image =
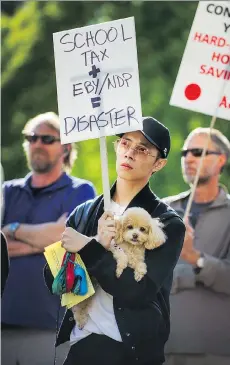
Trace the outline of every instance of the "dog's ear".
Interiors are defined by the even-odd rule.
[[[145,245],[145,248],[150,250],[160,246],[161,245],[165,242],[167,237],[166,236],[163,230],[163,226],[164,226],[158,219],[154,218],[151,219],[151,224],[149,230],[149,238]]]
[[[123,242],[123,218],[124,217],[120,216],[115,218],[115,226],[116,230],[115,241],[118,245],[119,244]]]

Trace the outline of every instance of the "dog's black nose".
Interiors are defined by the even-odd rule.
[[[138,237],[138,236],[135,232],[133,235],[134,240],[135,239],[139,238]]]

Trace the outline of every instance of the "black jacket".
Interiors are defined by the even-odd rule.
[[[173,270],[181,251],[184,238],[185,229],[182,219],[167,205],[162,202],[152,192],[147,184],[133,199],[127,207],[141,207],[148,211],[152,217],[159,217],[165,224],[164,230],[167,236],[166,242],[159,248],[146,252],[147,274],[140,282],[135,282],[132,268],[126,268],[119,279],[115,275],[116,264],[111,252],[106,250],[94,238],[79,252],[90,275],[96,278],[103,290],[113,296],[114,313],[123,342],[130,354],[130,358],[136,363],[143,364],[147,362],[164,363],[164,345],[168,338],[170,329],[169,306],[169,296],[171,287]],[[96,236],[98,220],[103,213],[103,197],[101,196],[90,202],[85,203],[75,209],[71,214],[68,220],[67,225],[88,236]],[[74,324],[72,312],[67,310],[58,334],[56,346],[68,340]],[[45,272],[47,285],[51,287],[53,278],[47,266]],[[115,190],[115,184],[111,190],[111,197]]]

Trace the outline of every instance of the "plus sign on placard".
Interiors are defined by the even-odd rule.
[[[93,76],[91,77],[96,78],[98,73],[100,72],[100,69],[95,67],[95,64],[94,66],[93,64],[92,69],[89,73],[89,76]]]

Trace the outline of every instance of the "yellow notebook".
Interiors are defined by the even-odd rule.
[[[65,250],[61,245],[61,241],[59,241],[55,243],[46,247],[45,250],[44,254],[48,264],[53,276],[56,277],[61,267],[62,262],[64,255],[66,251]],[[94,294],[95,292],[91,281],[85,266],[79,254],[76,254],[75,262],[81,266],[85,270],[86,274],[88,287],[88,291],[86,295],[82,296],[83,295],[76,295],[72,293],[67,293],[62,295],[61,301],[61,305],[67,307],[68,309],[81,302]]]

